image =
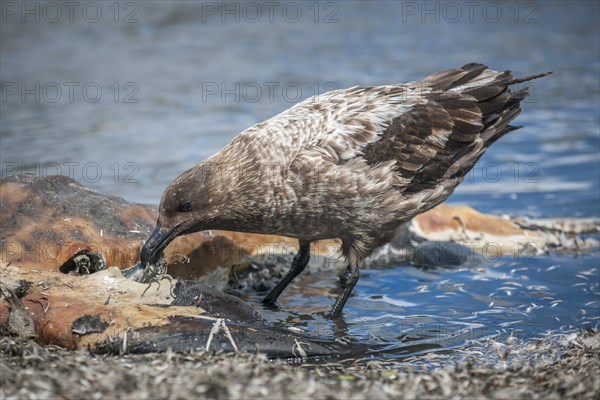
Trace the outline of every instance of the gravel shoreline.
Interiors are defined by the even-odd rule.
[[[227,399],[282,398],[298,399],[313,398],[340,399],[437,398],[560,399],[564,398],[595,399],[600,398],[600,381],[596,373],[600,370],[600,333],[585,332],[558,340],[530,342],[524,346],[547,361],[531,364],[527,355],[502,367],[485,365],[469,362],[427,369],[427,356],[416,362],[408,360],[401,362],[364,361],[321,364],[291,364],[284,361],[272,361],[261,355],[193,352],[189,354],[164,353],[158,354],[115,356],[98,356],[84,351],[74,352],[51,346],[41,347],[32,341],[9,338],[0,338],[0,399],[40,398],[143,399],[214,398]]]

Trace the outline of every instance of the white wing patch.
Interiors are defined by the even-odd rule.
[[[411,110],[414,105],[425,103],[423,91],[415,86],[401,85],[391,85],[369,88],[360,88],[356,87],[327,93],[317,100],[313,98],[307,100],[301,104],[302,108],[309,107],[318,108],[321,112],[321,116],[311,128],[310,141],[306,146],[306,150],[319,148],[321,154],[325,153],[331,161],[337,163],[349,160],[362,154],[362,150],[365,146],[378,140],[394,119]]]

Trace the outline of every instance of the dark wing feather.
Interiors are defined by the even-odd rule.
[[[407,192],[415,192],[434,186],[442,180],[452,178],[462,178],[471,168],[491,143],[515,128],[508,125],[521,111],[519,104],[528,94],[527,88],[512,92],[508,90],[509,85],[546,75],[541,74],[515,80],[509,71],[501,72],[490,71],[483,64],[467,64],[461,68],[439,72],[424,79],[417,85],[432,88],[426,104],[418,105],[394,120],[383,133],[380,140],[369,144],[364,148],[363,157],[372,164],[393,160],[397,160],[397,168],[403,178],[399,188]]]

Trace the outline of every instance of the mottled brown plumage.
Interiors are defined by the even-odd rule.
[[[301,246],[289,274],[265,299],[272,303],[289,282],[302,271],[308,261],[308,247],[311,241],[328,238],[342,239],[342,252],[350,265],[342,280],[343,290],[332,311],[334,316],[340,313],[358,277],[358,266],[377,247],[389,241],[398,225],[444,201],[453,191],[491,143],[514,128],[508,125],[520,112],[519,103],[528,94],[527,89],[508,91],[510,85],[546,75],[542,74],[515,80],[509,72],[495,72],[480,64],[468,64],[460,68],[436,73],[419,82],[375,87],[357,87],[334,91],[308,99],[272,118],[243,131],[219,152],[182,174],[171,183],[162,196],[157,227],[141,254],[142,265],[155,261],[165,246],[178,235],[201,230],[218,229],[291,236],[299,239]]]

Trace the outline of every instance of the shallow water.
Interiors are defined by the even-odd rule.
[[[344,318],[333,324],[323,316],[333,303],[337,280],[333,272],[313,271],[301,277],[295,285],[284,292],[278,303],[282,311],[262,310],[261,314],[270,321],[299,327],[314,335],[351,338],[373,344],[374,351],[368,354],[369,359],[397,359],[428,352],[468,348],[474,352],[474,344],[490,339],[501,342],[518,339],[525,341],[538,339],[550,333],[566,333],[599,326],[600,317],[598,252],[581,256],[532,256],[524,258],[500,257],[473,268],[424,269],[408,265],[385,269],[367,269],[362,271],[362,276],[344,310]],[[249,297],[258,309],[261,294]]]
[[[415,80],[437,70],[476,61],[523,75],[554,69],[554,75],[534,83],[534,90],[517,122],[525,127],[494,144],[448,202],[468,204],[484,212],[539,217],[599,217],[600,73],[598,2],[500,2],[481,2],[471,13],[466,3],[454,2],[455,10],[440,2],[368,2],[279,3],[272,16],[263,8],[260,18],[241,3],[228,3],[230,14],[218,3],[120,2],[117,15],[113,3],[91,3],[102,12],[97,21],[92,9],[77,8],[70,23],[66,8],[55,23],[56,14],[41,3],[31,2],[33,11],[3,9],[0,44],[1,117],[0,126],[2,177],[21,169],[39,175],[62,173],[98,190],[134,201],[157,204],[164,187],[179,173],[218,150],[241,130],[283,110],[300,100],[333,88]],[[360,340],[387,345],[384,357],[403,357],[424,352],[463,348],[481,337],[513,334],[528,340],[548,330],[568,330],[599,323],[599,256],[597,252],[583,256],[550,254],[530,260],[498,259],[474,269],[425,271],[409,266],[364,271],[346,310],[344,323],[335,326],[317,314],[331,305],[333,299],[325,295],[336,286],[335,273],[303,275],[280,299],[281,312],[270,314],[271,321],[290,322],[315,334],[351,336]]]

